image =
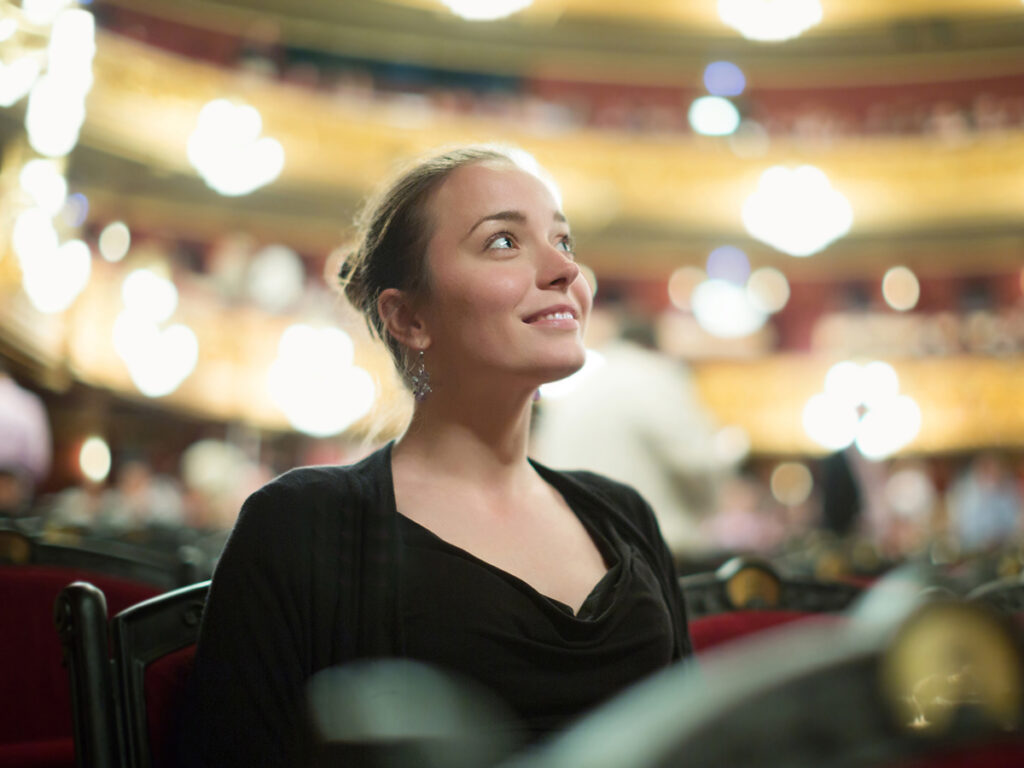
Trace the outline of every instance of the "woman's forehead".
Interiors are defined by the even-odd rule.
[[[461,167],[452,172],[445,180],[435,196],[435,220],[439,225],[464,223],[468,226],[485,216],[504,211],[518,211],[529,217],[540,216],[546,220],[553,217],[561,218],[556,201],[542,180],[510,162],[488,161]]]

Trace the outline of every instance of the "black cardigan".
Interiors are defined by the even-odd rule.
[[[396,574],[400,553],[389,444],[355,465],[299,468],[289,471],[254,493],[245,503],[216,570],[203,617],[180,741],[180,763],[189,766],[306,766],[313,757],[304,697],[307,680],[319,670],[362,657],[401,656],[403,645]],[[658,574],[672,618],[678,659],[691,654],[685,611],[671,560],[649,506],[632,488],[588,472],[558,472],[534,463],[536,470],[549,484],[567,495],[585,494],[594,505],[607,513],[625,539],[636,544]]]

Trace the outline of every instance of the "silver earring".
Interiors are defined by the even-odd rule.
[[[432,391],[429,374],[425,367],[424,355],[424,351],[421,349],[411,372],[410,377],[414,397],[417,402],[423,402]]]

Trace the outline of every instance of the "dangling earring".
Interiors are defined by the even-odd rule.
[[[429,374],[425,367],[424,356],[424,350],[418,350],[418,356],[415,364],[410,374],[410,380],[414,397],[417,402],[423,402],[432,391]]]

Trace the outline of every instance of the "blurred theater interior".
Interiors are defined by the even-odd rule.
[[[332,286],[362,200],[402,163],[443,144],[489,141],[517,147],[556,179],[596,303],[586,368],[542,390],[535,411],[539,457],[557,456],[576,405],[590,401],[578,430],[589,446],[612,455],[626,432],[602,432],[602,417],[655,422],[657,436],[640,435],[681,500],[661,521],[682,576],[707,575],[740,554],[787,576],[865,586],[908,561],[938,569],[958,593],[1024,573],[1024,4],[1021,0],[342,0],[0,0],[0,528],[24,538],[0,541],[3,562],[76,563],[72,550],[121,563],[110,573],[168,588],[208,578],[242,501],[264,482],[295,465],[352,462],[401,432],[410,405],[388,357]],[[607,390],[623,340],[678,378],[653,397],[643,382]]]

